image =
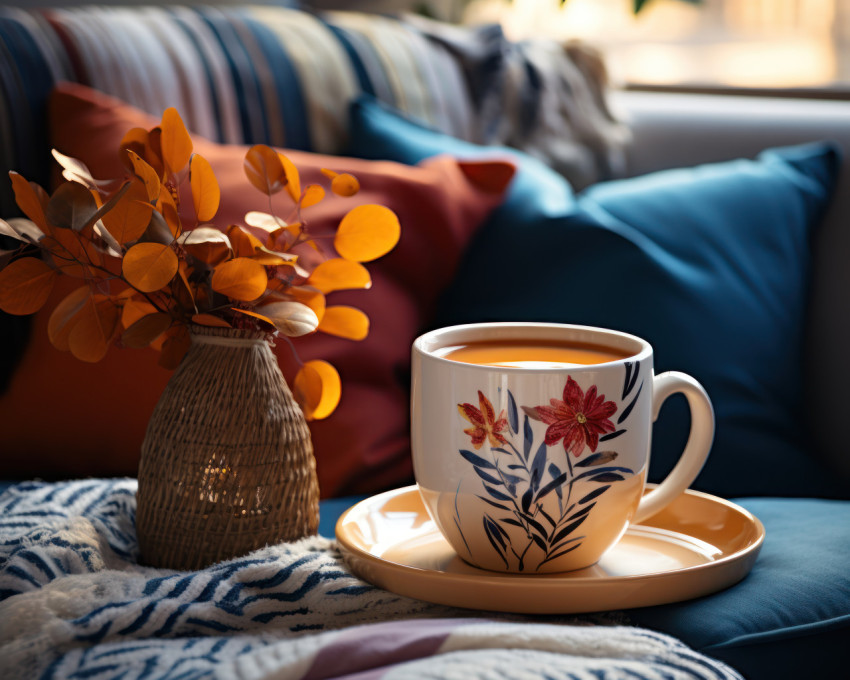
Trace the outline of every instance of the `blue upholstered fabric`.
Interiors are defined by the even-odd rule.
[[[850,639],[850,506],[847,501],[777,498],[751,498],[737,501],[760,519],[765,526],[766,538],[753,570],[742,582],[722,592],[695,600],[627,612],[631,623],[671,633],[696,649],[731,664],[750,680],[769,679],[846,677],[847,643]]]
[[[496,320],[535,320],[585,324],[620,329],[648,339],[656,349],[656,372],[679,369],[696,377],[711,395],[717,415],[715,446],[695,488],[721,495],[847,496],[808,452],[810,426],[803,418],[801,352],[809,269],[810,239],[831,196],[839,163],[837,151],[826,143],[766,151],[759,158],[665,172],[595,185],[557,209],[532,209],[551,197],[550,185],[537,180],[546,175],[533,165],[534,176],[521,172],[502,212],[485,224],[470,248],[456,280],[446,293],[435,325]],[[471,154],[470,146],[431,132],[363,100],[352,111],[352,138],[358,140],[355,151],[402,162],[415,162],[429,153]],[[689,418],[684,399],[674,396],[664,407],[655,428],[650,479],[659,481],[675,463],[687,437]]]
[[[320,517],[318,531],[319,535],[330,538],[335,537],[335,525],[340,516],[348,509],[357,503],[365,499],[368,496],[347,496],[345,497],[333,498],[325,499],[320,502]]]

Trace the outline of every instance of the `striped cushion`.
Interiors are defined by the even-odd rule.
[[[365,92],[455,137],[480,143],[505,144],[528,150],[581,185],[612,172],[620,144],[619,129],[601,103],[600,85],[585,75],[581,57],[548,40],[512,45],[497,26],[478,28],[457,27],[412,16],[397,18],[348,12],[333,12],[319,15],[279,6],[165,7],[89,7],[27,10],[0,6],[0,174],[12,169],[41,182],[47,181],[50,161],[45,132],[45,103],[52,88],[59,79],[79,82],[116,96],[157,117],[167,106],[177,106],[192,131],[217,142],[260,143],[331,154],[341,154],[348,144],[348,102]],[[0,215],[9,216],[17,213],[8,181],[0,181]]]

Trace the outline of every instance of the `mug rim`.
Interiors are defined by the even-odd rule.
[[[622,351],[630,352],[628,356],[610,361],[574,367],[570,370],[616,365],[625,362],[641,361],[652,356],[653,352],[652,346],[642,338],[619,330],[584,325],[544,322],[511,321],[507,322],[487,322],[452,325],[431,330],[417,337],[413,343],[413,351],[431,360],[471,369],[489,371],[496,370],[514,373],[557,373],[566,369],[558,366],[541,367],[497,366],[460,362],[436,355],[434,351],[453,345],[484,340],[542,340],[561,337],[560,334],[566,331],[572,334],[568,341],[606,346]],[[477,335],[483,330],[496,331],[495,335],[483,338]],[[548,334],[548,339],[526,332],[534,330]],[[612,342],[595,341],[591,338],[602,335]]]

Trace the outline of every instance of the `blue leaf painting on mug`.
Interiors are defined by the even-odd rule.
[[[612,464],[620,454],[612,450],[597,450],[600,443],[615,439],[626,432],[624,425],[642,391],[643,379],[639,383],[640,362],[627,362],[622,401],[628,401],[624,409],[598,393],[595,384],[585,391],[568,375],[561,399],[552,398],[548,405],[518,408],[513,394],[507,390],[507,408],[497,414],[489,398],[478,390],[478,408],[470,403],[458,404],[459,414],[472,425],[464,430],[474,450],[460,449],[459,453],[473,468],[484,491],[476,496],[495,510],[483,515],[481,530],[508,570],[513,561],[519,571],[534,570],[578,548],[585,536],[578,531],[596,505],[598,499],[615,484],[634,474],[632,469]],[[565,470],[549,457],[550,448],[562,443],[565,454]],[[531,419],[548,425],[542,441],[535,446]],[[543,554],[536,566],[527,563],[529,550],[536,545]],[[469,544],[461,529],[458,506],[455,502],[455,524],[468,551]],[[520,528],[525,535],[516,546],[507,527]],[[542,500],[554,493],[557,499],[557,513],[552,503],[545,510]],[[492,459],[477,453],[487,443]],[[519,412],[524,414],[520,424]]]

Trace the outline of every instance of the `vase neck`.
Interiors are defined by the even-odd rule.
[[[209,329],[205,328],[199,331],[193,330],[191,333],[192,342],[197,344],[236,347],[246,347],[266,342],[268,338],[267,334],[261,331]]]

